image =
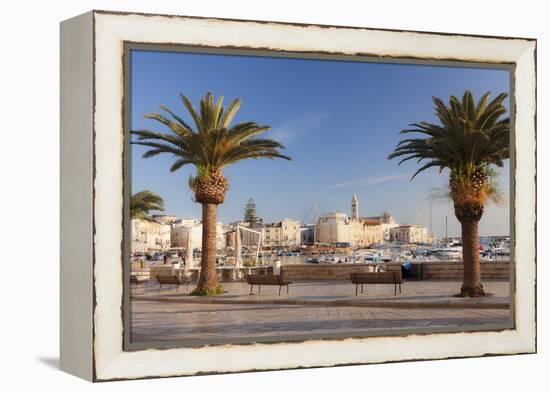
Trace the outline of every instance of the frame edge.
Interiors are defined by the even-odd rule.
[[[60,369],[76,376],[90,381],[94,380],[93,363],[93,312],[92,308],[93,274],[92,268],[93,254],[93,196],[92,192],[93,176],[93,146],[92,142],[93,116],[92,110],[93,96],[92,82],[93,78],[93,12],[89,12],[60,23],[60,274]]]

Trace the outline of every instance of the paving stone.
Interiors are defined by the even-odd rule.
[[[507,324],[509,320],[509,310],[454,309],[450,310],[432,309],[362,309],[351,307],[343,307],[329,310],[325,308],[301,306],[289,307],[272,305],[264,308],[223,305],[224,310],[220,310],[220,305],[204,305],[172,304],[161,302],[146,302],[134,301],[132,313],[132,342],[179,341],[198,340],[257,337],[277,337],[298,334],[348,333],[360,330],[375,331],[393,331],[397,329],[417,329],[420,333],[424,329],[438,327],[482,326],[488,324]]]
[[[457,281],[422,281],[404,282],[402,295],[393,296],[393,285],[369,285],[366,295],[354,296],[356,288],[347,281],[313,282],[299,282],[292,284],[289,295],[278,296],[278,287],[262,287],[262,292],[249,295],[249,286],[242,282],[223,283],[226,293],[214,298],[195,298],[176,293],[175,289],[158,291],[156,285],[145,286],[133,291],[134,297],[131,302],[131,341],[141,343],[167,341],[180,341],[184,346],[187,341],[227,339],[274,338],[290,335],[376,333],[393,332],[408,328],[420,332],[436,328],[453,328],[460,329],[476,327],[497,326],[508,327],[510,323],[510,313],[508,309],[484,308],[509,302],[510,296],[510,284],[506,281],[484,281],[484,287],[492,296],[480,299],[458,299],[454,296],[459,290],[461,283]],[[464,302],[475,308],[448,308],[418,307],[418,303],[428,305],[449,302],[456,306]],[[385,307],[350,307],[362,302],[368,304],[374,302]],[[409,303],[407,308],[388,307],[397,303]],[[280,304],[281,300],[290,301],[295,304]],[[228,304],[237,300],[240,304]],[[213,302],[223,301],[227,303],[219,304]],[[411,307],[414,302],[417,306]]]

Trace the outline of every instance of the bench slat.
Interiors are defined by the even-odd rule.
[[[185,277],[175,276],[157,276],[157,280],[159,284],[182,284],[191,282],[191,280]]]
[[[132,275],[130,277],[130,282],[133,283],[144,283],[149,281],[149,277],[142,276],[138,276]]]
[[[253,285],[286,285],[291,283],[284,281],[280,275],[247,275],[246,278],[248,284]]]
[[[350,273],[350,280],[355,284],[372,284],[377,283],[386,284],[399,284],[403,282],[401,272],[379,272],[375,273]]]

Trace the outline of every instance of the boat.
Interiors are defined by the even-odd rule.
[[[309,258],[305,261],[306,263],[319,264],[330,264],[343,263],[342,259],[336,256],[332,255],[327,255],[329,256],[325,256]]]
[[[330,254],[326,256],[325,263],[341,263],[341,258],[338,256],[334,254]]]
[[[449,246],[447,247],[443,247],[432,249],[429,254],[432,255],[441,260],[457,260],[462,259],[462,246]]]
[[[288,252],[283,254],[285,256],[300,256],[300,253],[298,252]]]

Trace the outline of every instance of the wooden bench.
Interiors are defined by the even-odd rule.
[[[363,284],[394,284],[394,296],[397,295],[397,286],[399,286],[399,293],[401,293],[401,285],[403,282],[402,276],[400,271],[396,271],[394,272],[358,273],[351,273],[350,278],[351,282],[356,285],[356,291],[355,295],[358,296],[358,288],[361,284],[361,293],[363,293]]]
[[[188,293],[189,289],[189,283],[192,281],[188,278],[183,276],[175,275],[168,275],[164,276],[160,275],[156,277],[159,284],[159,291],[161,291],[163,285],[176,285],[177,287],[176,293],[177,292],[178,292],[181,285],[187,284],[186,285],[186,290]]]
[[[130,277],[130,284],[135,288],[139,288],[137,287],[141,284],[147,284],[149,281],[149,276],[147,275],[131,274]]]
[[[281,295],[281,290],[282,286],[286,286],[288,295],[289,291],[289,285],[292,282],[284,281],[281,275],[246,275],[246,280],[250,287],[250,294],[253,294],[253,286],[258,284],[258,292],[260,292],[262,285],[279,285],[279,295]]]

